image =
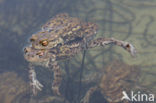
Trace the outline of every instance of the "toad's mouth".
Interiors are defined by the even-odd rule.
[[[34,47],[25,47],[24,50],[24,58],[29,62],[33,62],[31,63],[36,62],[44,62],[48,60],[48,57],[46,51],[42,49],[43,50],[37,49],[32,48]]]

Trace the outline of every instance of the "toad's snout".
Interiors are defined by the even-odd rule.
[[[24,50],[24,57],[27,61],[31,62],[32,60],[35,61],[33,60],[35,56],[34,53],[33,53],[31,48],[29,47],[25,47]]]
[[[47,60],[48,59],[46,53],[46,51],[45,50],[35,49],[31,47],[25,47],[24,50],[24,58],[29,62],[42,62]]]

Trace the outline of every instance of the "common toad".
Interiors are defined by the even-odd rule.
[[[41,65],[48,68],[52,69],[54,73],[54,79],[52,85],[52,89],[55,95],[61,95],[60,91],[59,93],[59,89],[61,82],[62,79],[61,74],[61,70],[58,64],[56,63],[60,60],[63,60],[71,57],[82,51],[82,50],[96,47],[101,46],[105,46],[109,44],[113,44],[122,47],[126,50],[131,53],[132,56],[134,56],[136,52],[135,49],[130,43],[122,41],[112,38],[98,38],[94,40],[93,37],[96,35],[97,31],[97,26],[96,24],[82,21],[77,18],[73,17],[71,17],[67,14],[66,13],[62,13],[57,15],[50,20],[44,25],[42,27],[40,31],[32,35],[30,39],[30,43],[24,50],[24,56],[27,61],[30,62],[29,69],[30,77],[33,94],[36,95],[38,90],[42,90],[43,85],[37,80],[36,75],[34,68],[35,65]]]

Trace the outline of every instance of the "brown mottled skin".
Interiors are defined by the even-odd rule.
[[[126,64],[116,61],[115,61],[105,68],[105,72],[102,76],[102,77],[99,84],[95,86],[90,88],[87,92],[82,101],[84,102],[82,103],[89,103],[89,100],[92,94],[97,90],[101,92],[101,93],[104,97],[109,103],[130,103],[129,101],[125,100],[121,100],[122,96],[123,98],[123,93],[121,92],[126,91],[128,93],[132,90],[136,89],[136,88],[140,87],[140,89],[142,89],[140,85],[139,87],[137,84],[139,78],[140,70],[135,66],[130,66]]]
[[[52,69],[54,73],[54,79],[52,85],[52,89],[55,95],[61,95],[60,91],[59,93],[59,89],[61,82],[62,78],[61,77],[61,70],[58,64],[57,65],[57,61],[66,59],[74,56],[78,53],[85,49],[93,48],[99,46],[104,46],[110,44],[114,44],[122,47],[132,54],[130,55],[135,55],[135,49],[130,43],[114,39],[115,38],[100,38],[93,40],[93,38],[95,35],[97,31],[97,25],[93,23],[84,22],[80,20],[77,18],[71,17],[67,14],[66,13],[62,13],[57,15],[50,20],[44,25],[42,27],[40,31],[32,35],[29,46],[25,47],[24,52],[24,56],[27,61],[30,62],[29,69],[31,83],[30,83],[33,89],[33,94],[35,94],[36,95],[38,90],[42,90],[43,85],[37,80],[36,75],[34,68],[35,65],[41,65],[48,68]]]

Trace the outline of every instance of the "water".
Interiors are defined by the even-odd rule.
[[[97,48],[85,51],[79,54],[72,59],[60,62],[60,65],[63,69],[64,73],[64,77],[63,82],[61,88],[62,93],[65,97],[68,102],[73,103],[78,103],[82,99],[89,88],[94,86],[99,85],[101,76],[107,74],[106,69],[114,60],[119,61],[130,66],[138,66],[140,71],[139,80],[136,82],[140,85],[144,85],[147,90],[144,92],[151,91],[154,95],[156,92],[156,54],[155,56],[156,48],[156,35],[155,37],[156,29],[155,30],[156,22],[156,16],[155,12],[156,6],[156,1],[152,0],[144,1],[146,0],[76,0],[74,3],[73,0],[6,0],[0,0],[0,74],[0,81],[1,79],[0,88],[0,103],[21,103],[22,99],[24,101],[22,103],[41,103],[49,100],[50,102],[54,98],[50,88],[52,75],[48,70],[41,67],[36,67],[37,71],[38,77],[45,86],[42,92],[40,92],[38,96],[33,98],[30,96],[28,82],[28,63],[24,60],[23,53],[23,48],[28,44],[28,39],[31,35],[39,30],[42,25],[52,17],[59,13],[63,13],[65,12],[72,16],[77,17],[85,21],[94,22],[98,24],[99,30],[96,37],[112,37],[130,42],[136,47],[137,51],[137,57],[133,58],[125,51],[119,47],[113,46],[108,46],[105,48]],[[103,103],[106,99],[103,94],[99,92],[95,93],[92,97],[90,103]],[[56,101],[61,101],[58,103],[63,103],[62,98],[58,97]],[[80,77],[82,72],[81,82],[79,82]],[[139,72],[131,72],[132,75]],[[109,78],[116,78],[113,75]],[[85,57],[84,62],[83,61],[83,56]]]

